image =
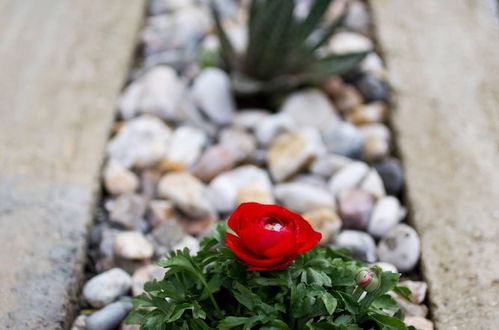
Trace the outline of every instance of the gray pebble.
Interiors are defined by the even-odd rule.
[[[117,298],[127,293],[131,285],[131,277],[124,270],[117,268],[113,268],[90,279],[85,285],[83,289],[83,295],[86,301],[92,306],[98,308],[103,306],[113,301]]]
[[[351,230],[343,230],[337,237],[333,245],[334,246],[348,249],[351,253],[354,258],[362,261],[371,263],[376,261],[376,247],[374,239],[370,235],[366,233],[361,231]]]
[[[115,302],[92,314],[86,319],[86,324],[87,330],[111,330],[116,329],[128,314],[131,310],[133,306],[130,302],[125,302],[121,301],[119,302]]]
[[[374,207],[374,199],[372,195],[358,188],[351,188],[343,190],[338,196],[339,214],[343,221],[344,228],[362,230],[366,230],[368,226],[372,211]]]
[[[402,167],[399,160],[393,158],[389,158],[385,160],[374,165],[375,169],[376,169],[383,180],[384,185],[388,194],[393,195],[398,195],[402,190],[404,183],[404,175]]]
[[[353,158],[358,158],[361,156],[365,141],[363,134],[358,128],[350,123],[342,121],[332,126],[330,129],[323,132],[323,137],[327,148],[329,152]]]
[[[419,259],[420,253],[420,240],[415,230],[407,225],[403,224],[399,224],[390,230],[380,241],[378,247],[378,253],[380,260],[394,264],[400,271],[405,272],[411,271],[416,265]]]

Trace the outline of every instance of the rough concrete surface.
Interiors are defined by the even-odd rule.
[[[375,17],[380,44],[384,51],[390,73],[390,80],[397,94],[397,107],[393,121],[408,180],[408,197],[414,213],[412,220],[422,239],[422,270],[429,283],[431,309],[437,329],[499,329],[499,42],[499,20],[497,2],[493,0],[423,0],[415,1],[373,0],[371,4]]]
[[[82,271],[86,238],[98,187],[98,175],[105,145],[113,122],[115,101],[126,75],[143,15],[144,0],[35,0],[0,0],[0,275],[0,329],[53,329],[68,328],[72,319],[75,297]]]

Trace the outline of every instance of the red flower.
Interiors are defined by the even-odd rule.
[[[245,264],[249,266],[248,270],[276,270],[287,266],[300,254],[310,250],[320,241],[322,235],[312,229],[311,225],[299,215],[279,206],[254,203],[243,203],[233,212],[228,221],[228,225],[237,235],[227,233],[225,243]]]

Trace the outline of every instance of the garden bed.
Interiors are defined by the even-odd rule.
[[[107,149],[107,160],[102,172],[104,193],[90,238],[88,277],[93,279],[84,286],[82,298],[82,313],[75,323],[77,329],[102,329],[111,324],[119,324],[129,309],[127,302],[111,303],[131,293],[137,295],[146,281],[160,276],[164,271],[153,263],[171,250],[187,247],[196,252],[201,238],[208,235],[214,221],[226,219],[239,203],[253,201],[269,204],[277,203],[303,215],[323,236],[322,244],[349,249],[358,260],[395,272],[401,271],[415,293],[412,304],[396,297],[410,322],[422,329],[429,329],[432,323],[424,319],[429,311],[423,303],[427,285],[421,281],[417,268],[420,252],[418,233],[403,222],[408,212],[401,202],[404,178],[400,163],[394,156],[393,136],[387,124],[390,113],[386,71],[375,49],[370,16],[364,2],[352,0],[342,30],[332,37],[327,47],[334,52],[369,51],[359,69],[340,78],[334,76],[318,86],[302,88],[279,99],[238,99],[234,96],[229,75],[215,67],[202,67],[212,63],[210,56],[218,49],[210,14],[204,3],[152,1],[142,36],[141,54],[118,103],[119,117]],[[243,13],[232,1],[223,1],[223,20],[235,45],[244,46]],[[329,12],[335,18],[341,11],[341,2]]]

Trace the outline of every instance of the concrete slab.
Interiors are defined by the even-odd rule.
[[[400,1],[392,0],[374,0],[371,4],[375,17],[379,39],[390,71],[390,80],[397,93],[397,106],[393,121],[408,180],[408,197],[414,212],[412,219],[422,239],[422,269],[430,287],[430,301],[434,320],[438,329],[497,329],[499,322],[499,61],[499,23],[497,2],[493,0],[471,1],[439,0]]]
[[[72,0],[20,0],[16,1],[0,0],[0,109],[0,329],[52,329],[69,328],[73,315],[73,304],[82,271],[87,233],[98,188],[98,175],[105,145],[112,125],[116,98],[127,74],[143,15],[145,0]]]

